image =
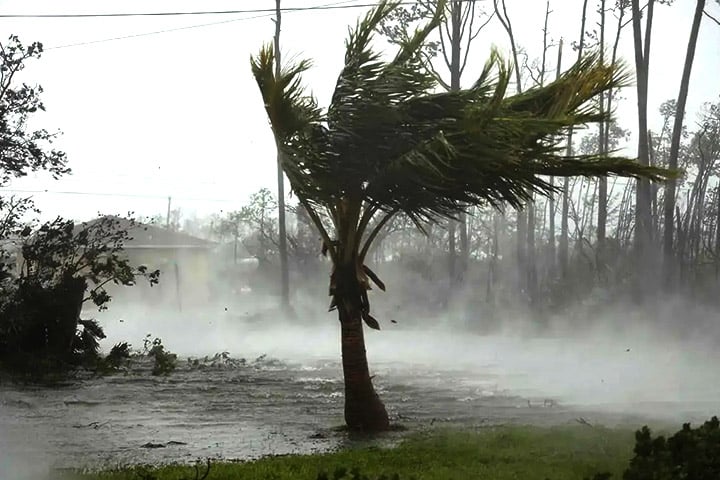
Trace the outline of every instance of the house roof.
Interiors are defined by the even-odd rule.
[[[139,222],[132,226],[129,220],[121,217],[111,216],[104,216],[75,226],[77,231],[84,225],[91,225],[98,222],[104,218],[111,218],[118,223],[120,227],[126,229],[130,235],[131,239],[125,242],[124,249],[162,248],[183,249],[209,249],[214,247],[217,243],[211,241],[192,236],[185,233],[171,231],[157,226],[139,223]]]

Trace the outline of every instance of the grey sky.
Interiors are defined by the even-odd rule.
[[[95,19],[0,19],[2,35],[17,34],[24,43],[41,40],[48,51],[26,69],[23,81],[42,84],[48,112],[37,120],[38,125],[65,132],[57,144],[67,152],[74,175],[56,182],[40,174],[12,183],[16,189],[128,194],[140,197],[52,194],[34,195],[45,216],[63,215],[83,220],[102,213],[121,213],[131,210],[142,216],[165,212],[169,194],[185,214],[203,214],[239,208],[251,193],[262,187],[274,188],[275,150],[270,131],[249,66],[249,58],[273,33],[272,15],[253,14]],[[296,12],[283,15],[282,49],[285,58],[294,56],[314,58],[314,67],[304,79],[326,105],[341,65],[347,29],[367,8],[350,8],[341,10]],[[695,2],[691,0],[676,0],[674,7],[657,6],[651,59],[650,112],[655,117],[660,102],[676,96]],[[149,1],[33,0],[0,0],[0,13],[87,13],[133,11],[174,11],[273,8],[273,0],[159,0]],[[701,102],[717,100],[720,90],[720,27],[706,20],[702,24],[688,103],[688,122],[692,124]],[[509,13],[520,44],[533,59],[541,53],[544,0],[508,0]],[[579,30],[581,0],[552,0],[551,39],[576,40]],[[492,44],[507,52],[508,41],[495,20],[474,43],[465,80],[469,83],[482,65]],[[628,88],[618,114],[625,128],[636,126],[634,88]],[[127,39],[60,48],[54,47],[217,22],[225,23]],[[629,25],[623,33],[621,56],[632,63],[632,32]],[[342,0],[282,0],[285,7],[336,4]],[[720,16],[720,6],[709,1],[708,9]],[[567,67],[573,54],[566,50],[564,63]],[[362,0],[350,0],[342,3],[369,3]],[[493,6],[489,0],[482,5],[489,10]],[[550,52],[552,65],[557,53]],[[657,117],[650,121],[657,129]]]

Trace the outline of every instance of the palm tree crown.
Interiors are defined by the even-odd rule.
[[[267,45],[252,61],[252,69],[262,93],[273,130],[283,155],[282,165],[298,198],[310,209],[324,208],[337,220],[340,208],[362,204],[368,212],[401,212],[418,222],[454,216],[468,206],[486,202],[498,206],[506,203],[518,208],[535,193],[550,194],[554,189],[543,176],[592,176],[617,175],[660,179],[665,173],[625,158],[594,155],[562,155],[559,140],[565,129],[603,120],[604,116],[590,100],[601,92],[627,84],[628,76],[622,65],[603,65],[594,54],[585,57],[551,84],[511,96],[506,96],[512,69],[493,51],[476,83],[461,91],[437,93],[437,80],[423,67],[419,50],[428,35],[440,24],[442,7],[427,25],[402,44],[393,59],[385,60],[371,46],[372,35],[382,19],[397,7],[397,2],[384,2],[374,9],[352,30],[346,44],[345,66],[339,76],[329,108],[324,112],[302,86],[300,76],[311,64],[305,60],[286,68],[275,77],[273,48]]]

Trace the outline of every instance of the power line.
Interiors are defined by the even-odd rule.
[[[140,33],[102,39],[79,42],[71,44],[62,45],[51,47],[46,47],[44,51],[61,49],[114,41],[168,33],[218,25],[236,22],[270,17],[274,15],[275,9],[270,13],[234,19],[208,23],[191,25],[187,26]],[[317,6],[315,8],[332,8],[351,3],[356,0],[348,0],[340,2]],[[4,17],[0,14],[0,18]]]
[[[140,33],[102,39],[87,41],[44,48],[44,51],[61,49],[101,43],[148,36],[161,34],[217,25],[224,24],[254,19],[267,17],[271,15],[257,15],[259,16],[247,17],[203,24],[193,25],[168,29]]]
[[[146,12],[123,12],[101,13],[77,14],[0,14],[0,18],[41,18],[56,19],[79,18],[98,18],[121,17],[151,17],[174,16],[224,15],[235,14],[275,13],[276,8],[267,8],[265,9],[218,10],[212,11],[194,11]],[[339,5],[321,5],[302,7],[282,7],[280,11],[287,12],[330,10],[338,10],[356,8],[365,8],[376,7],[380,5],[379,3],[361,3],[363,4]],[[401,5],[413,4],[417,2],[401,2]]]
[[[168,195],[163,195],[137,194],[121,193],[96,192],[74,191],[57,191],[45,189],[44,190],[20,189],[11,189],[1,188],[0,192],[17,193],[40,193],[55,194],[70,195],[93,196],[121,197],[130,198],[162,199],[167,201]],[[238,200],[228,199],[194,198],[173,196],[173,198],[191,201],[214,202],[235,202]]]

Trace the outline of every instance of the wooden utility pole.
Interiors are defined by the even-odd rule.
[[[278,206],[279,252],[281,276],[281,305],[284,310],[289,310],[290,306],[289,293],[289,276],[287,246],[286,217],[284,186],[284,175],[282,167],[282,156],[279,143],[277,146],[277,184]],[[275,75],[277,79],[280,76],[281,68],[280,35],[281,27],[281,0],[276,0],[276,13],[274,42],[275,58]]]

